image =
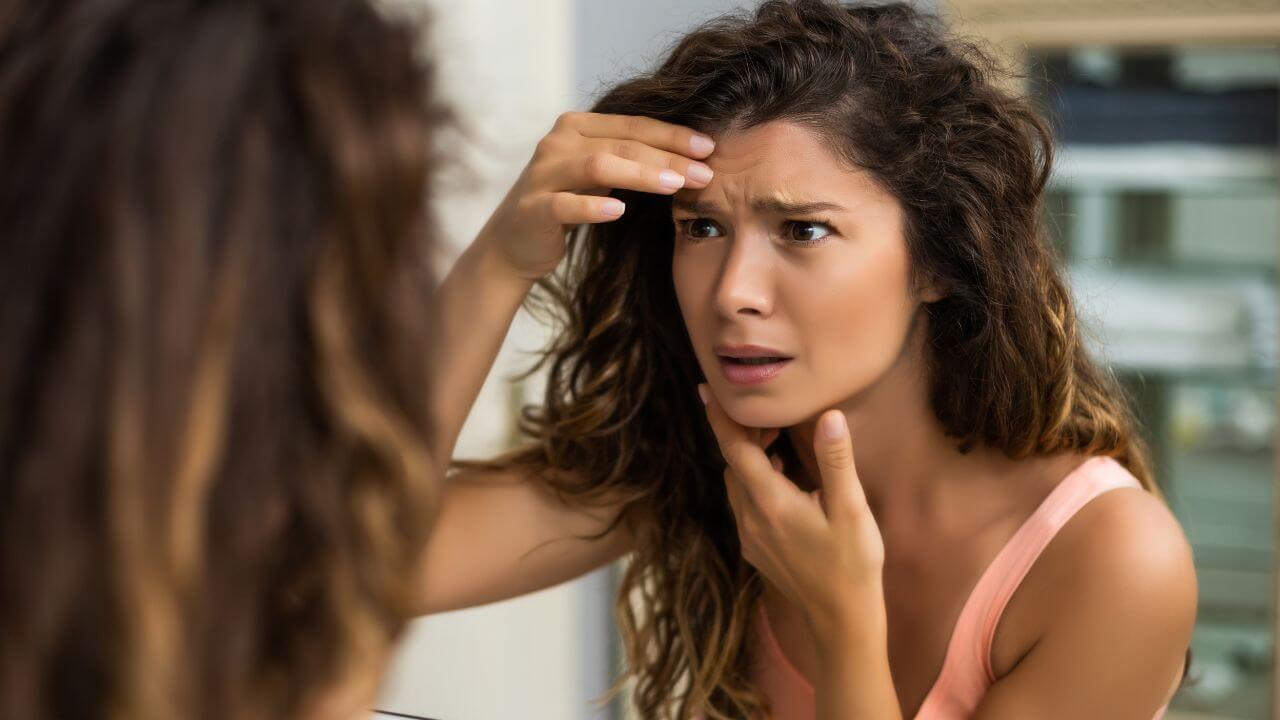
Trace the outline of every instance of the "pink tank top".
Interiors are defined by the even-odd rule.
[[[990,686],[996,681],[989,661],[993,635],[1004,608],[1038,556],[1062,526],[1087,502],[1110,489],[1141,486],[1138,480],[1114,459],[1097,455],[1083,462],[1054,488],[990,563],[966,600],[950,638],[941,673],[915,716],[916,720],[957,720],[971,717]],[[762,603],[757,604],[752,635],[753,657],[759,658],[753,668],[753,680],[772,702],[774,720],[812,720],[815,715],[815,689],[786,658],[772,632]],[[1167,704],[1154,715],[1154,720],[1162,720]]]

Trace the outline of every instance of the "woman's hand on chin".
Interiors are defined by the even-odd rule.
[[[775,432],[742,427],[727,415],[705,385],[699,386],[709,420],[727,464],[724,479],[739,534],[743,556],[802,611],[819,645],[833,634],[863,631],[883,633],[885,620],[882,578],[885,546],[858,479],[847,421],[841,412],[832,409],[821,416],[813,441],[821,478],[821,488],[807,493],[782,474],[782,462],[764,452]]]
[[[711,181],[712,169],[697,160],[707,157],[715,147],[712,139],[693,130],[645,117],[576,112],[562,114],[550,132],[540,140],[528,165],[481,231],[477,241],[489,244],[522,278],[535,281],[554,270],[566,252],[566,234],[577,225],[615,221],[626,212],[623,201],[606,196],[615,189],[670,195],[685,187],[703,188]]]

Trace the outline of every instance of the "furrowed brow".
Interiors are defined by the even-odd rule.
[[[754,210],[781,215],[804,215],[822,212],[847,212],[847,208],[837,203],[826,201],[792,201],[779,197],[766,197],[753,200],[751,204]],[[677,198],[673,198],[672,209],[698,215],[711,215],[719,210],[718,206],[712,203]]]
[[[846,212],[846,208],[836,203],[825,201],[791,201],[778,197],[767,197],[754,200],[752,205],[757,211],[768,212],[780,215],[804,215],[822,212]]]
[[[677,210],[696,215],[709,215],[715,213],[717,209],[715,205],[710,203],[685,199],[673,198],[672,203],[672,209]]]

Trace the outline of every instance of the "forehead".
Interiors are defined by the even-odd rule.
[[[716,174],[707,188],[683,190],[676,194],[677,199],[685,203],[741,205],[761,197],[776,197],[799,200],[829,199],[849,207],[865,202],[884,202],[885,194],[865,171],[854,168],[830,150],[830,143],[802,125],[787,121],[774,121],[757,126],[728,132],[717,137],[715,151],[705,161]]]

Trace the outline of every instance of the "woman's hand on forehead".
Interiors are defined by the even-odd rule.
[[[562,114],[549,133],[540,140],[528,165],[482,230],[476,242],[487,243],[510,268],[524,278],[535,281],[554,270],[566,252],[566,234],[578,225],[611,222],[625,214],[625,203],[607,195],[616,189],[671,195],[683,188],[705,188],[714,172],[701,160],[710,155],[716,145],[711,138],[688,128],[646,117],[580,112]]]

